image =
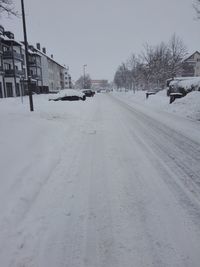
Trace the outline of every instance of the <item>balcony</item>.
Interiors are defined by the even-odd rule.
[[[23,61],[23,59],[22,55],[14,51],[13,52],[11,51],[4,51],[3,55],[3,59],[12,59],[13,58],[17,60]]]
[[[31,74],[31,78],[37,80],[42,80],[42,79],[41,75],[37,74]]]
[[[19,70],[15,69],[17,70],[11,69],[7,70],[5,70],[5,77],[12,77],[16,76],[17,77],[24,76],[24,71],[23,70]]]
[[[34,61],[29,61],[29,65],[30,67],[34,67],[41,68],[41,63]]]

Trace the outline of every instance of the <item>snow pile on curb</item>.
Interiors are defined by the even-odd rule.
[[[200,85],[200,77],[182,77],[178,78],[178,77],[176,78],[170,82],[170,86],[176,86],[177,88],[179,87],[184,88],[186,92],[189,91],[191,91],[192,88],[197,91],[199,89]]]
[[[179,114],[177,115],[182,115],[185,117],[187,117],[196,120],[200,120],[200,92],[195,91],[188,94],[184,97],[179,99],[176,99],[172,104],[165,107],[165,110],[171,112]]]
[[[121,99],[127,103],[131,105],[137,104],[145,106],[150,108],[156,111],[165,111],[170,113],[174,113],[179,116],[192,119],[193,120],[200,120],[200,92],[195,91],[190,93],[184,97],[179,99],[177,99],[171,104],[169,104],[169,97],[167,97],[166,90],[163,90],[154,95],[150,95],[147,100],[146,97],[146,92],[144,91],[136,91],[135,94],[132,91],[127,93],[123,92],[114,92],[113,94]]]

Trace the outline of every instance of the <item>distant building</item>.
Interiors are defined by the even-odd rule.
[[[109,80],[91,80],[91,85],[93,89],[104,89],[108,87],[109,86],[108,81]]]
[[[191,55],[184,59],[182,63],[182,75],[183,77],[187,77],[200,76],[200,53],[197,51]]]

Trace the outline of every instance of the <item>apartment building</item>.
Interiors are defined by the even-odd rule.
[[[65,66],[60,64],[54,59],[53,55],[49,56],[47,54],[46,49],[44,46],[41,50],[41,46],[40,43],[37,43],[36,46],[37,51],[40,55],[41,56],[42,74],[43,87],[49,88],[48,89],[48,91],[51,92],[56,92],[62,89],[66,88],[65,80],[66,76],[66,74],[65,74],[67,70]],[[68,76],[70,76],[70,81],[69,84],[71,84],[71,77],[68,73]],[[68,80],[69,78],[69,77],[67,78]]]
[[[21,84],[21,80],[23,80],[25,75],[23,67],[23,62],[24,62],[22,54],[22,49],[21,44],[14,39],[14,34],[8,31],[5,31],[3,27],[1,27],[1,61],[1,75],[0,73],[1,79],[0,77],[1,85],[1,91],[0,96],[3,97],[8,97],[19,96],[23,93],[23,89]]]
[[[0,98],[7,97],[14,97],[28,94],[26,65],[25,48],[23,42],[19,42],[14,39],[14,34],[8,31],[5,31],[4,27],[0,26]],[[66,67],[60,64],[54,60],[53,55],[49,56],[46,53],[46,48],[40,49],[40,44],[38,43],[35,47],[29,44],[28,51],[28,57],[29,71],[31,79],[31,88],[33,92],[38,93],[45,93],[58,91],[62,89],[71,87],[71,78]]]

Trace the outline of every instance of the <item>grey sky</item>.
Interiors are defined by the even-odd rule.
[[[54,54],[54,58],[61,63],[69,66],[74,81],[82,74],[82,68],[83,64],[87,64],[86,72],[90,74],[93,79],[107,79],[112,80],[116,69],[119,64],[124,61],[133,53],[139,54],[143,49],[144,42],[154,45],[164,41],[168,41],[174,32],[183,39],[188,48],[189,52],[200,49],[200,21],[195,20],[195,13],[192,6],[193,0],[56,0],[24,0],[25,4],[28,36],[29,43],[35,44],[36,42],[40,42],[42,47],[45,46],[48,54]],[[17,39],[22,39],[22,27],[21,20],[16,18],[8,19],[1,16],[1,23],[6,29],[14,32]],[[15,0],[17,6],[20,11],[20,0]]]

